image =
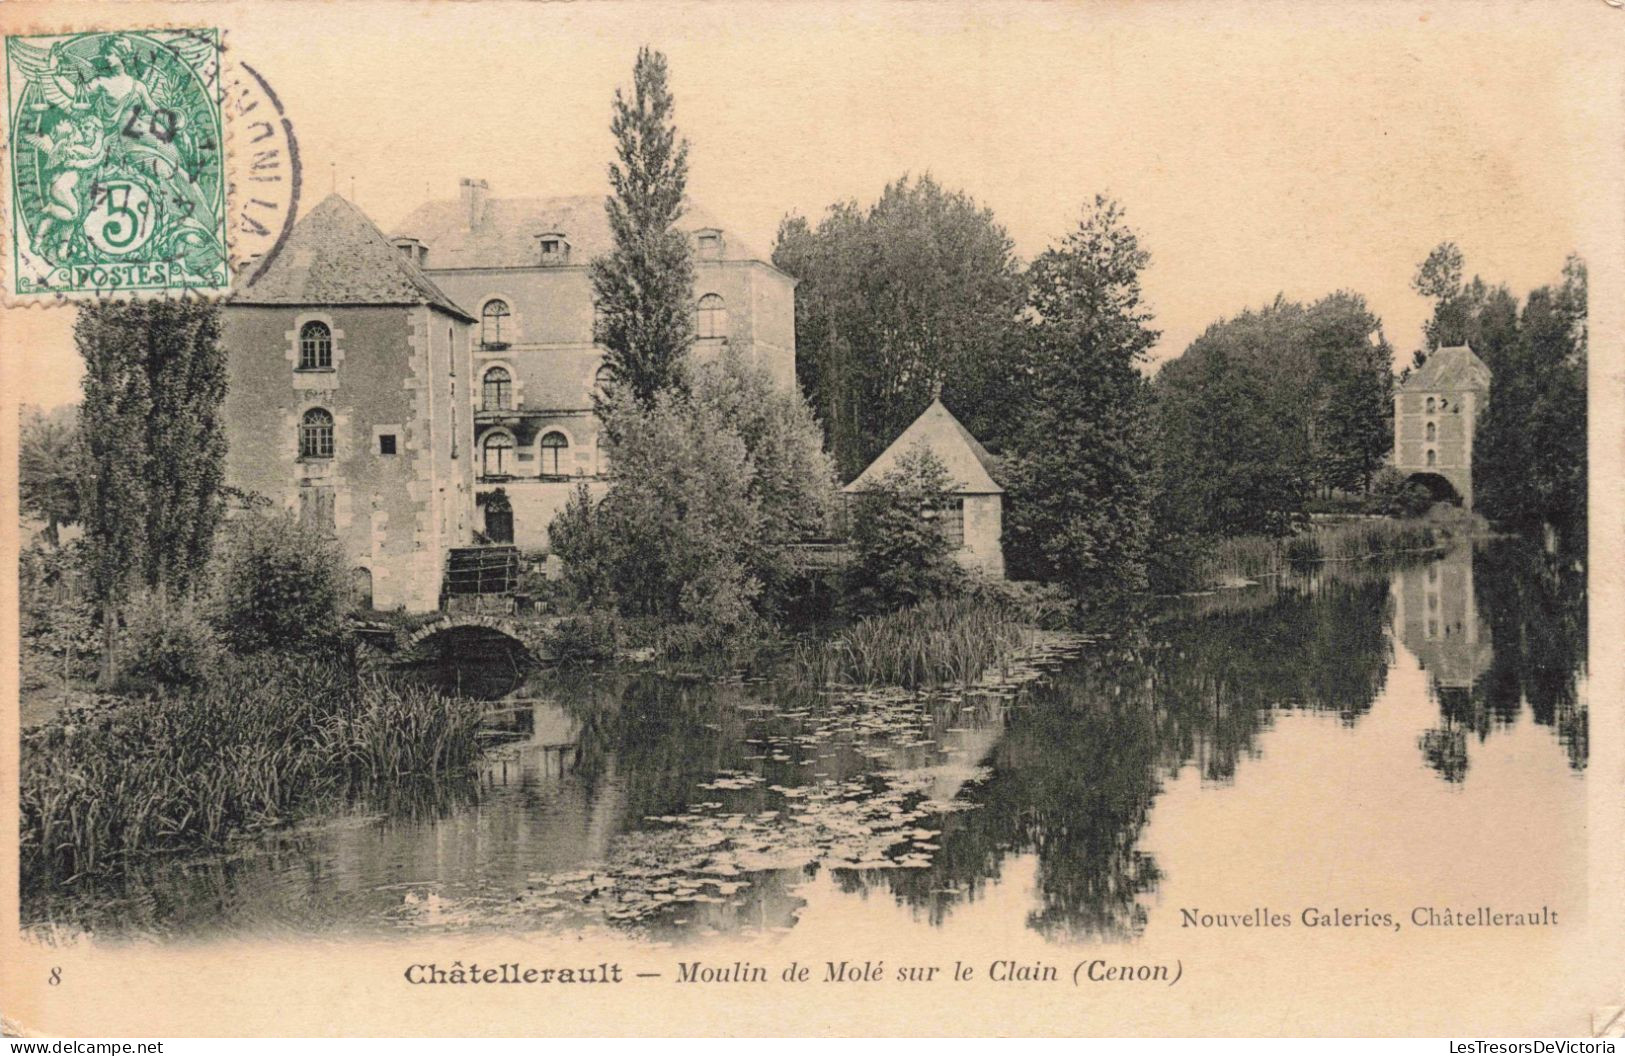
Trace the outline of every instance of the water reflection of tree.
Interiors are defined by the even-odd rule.
[[[1439,690],[1440,728],[1425,732],[1420,745],[1429,764],[1448,781],[1461,782],[1467,771],[1467,734],[1484,741],[1493,731],[1514,724],[1526,702],[1534,722],[1554,728],[1574,770],[1585,768],[1588,754],[1588,709],[1580,697],[1579,680],[1586,664],[1586,576],[1580,553],[1560,539],[1546,549],[1527,539],[1504,539],[1483,546],[1472,555],[1474,600],[1494,647],[1489,667],[1468,691]]]
[[[1284,590],[1259,607],[1172,617],[1131,628],[1108,647],[1093,651],[1029,693],[988,762],[993,776],[965,793],[978,808],[947,816],[931,868],[870,874],[867,882],[885,882],[901,898],[940,922],[960,897],[975,899],[1009,854],[1036,853],[1039,906],[1028,919],[1034,930],[1057,938],[1125,938],[1139,933],[1148,918],[1142,897],[1155,889],[1162,876],[1156,862],[1137,845],[1163,780],[1194,761],[1203,780],[1228,781],[1267,724],[1274,706],[1333,712],[1351,724],[1368,710],[1385,681],[1390,649],[1383,629],[1388,592],[1384,579],[1353,583],[1325,582],[1312,591]]]

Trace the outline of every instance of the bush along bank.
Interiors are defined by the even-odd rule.
[[[234,836],[283,824],[316,805],[386,790],[413,779],[465,772],[477,760],[481,704],[382,676],[359,674],[342,662],[264,656],[235,662],[210,682],[107,705],[67,710],[22,735],[20,864],[23,890],[120,868],[144,852],[218,847]]]

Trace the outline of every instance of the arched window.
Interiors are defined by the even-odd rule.
[[[597,395],[607,397],[613,383],[613,369],[607,364],[598,368],[594,376],[594,389]]]
[[[1426,413],[1431,414],[1436,413],[1436,401],[1434,397],[1430,396],[1426,398]]]
[[[1436,465],[1436,451],[1430,448],[1426,453],[1426,462],[1427,466],[1432,467]]]
[[[713,293],[705,295],[699,299],[697,307],[697,335],[699,339],[721,338],[727,336],[727,313],[724,299],[719,295]]]
[[[503,332],[506,319],[510,316],[509,306],[505,301],[498,299],[487,301],[482,310],[482,324],[481,339],[483,347],[492,348],[500,348],[507,347]]]
[[[329,412],[320,408],[312,408],[303,415],[299,430],[299,453],[301,458],[331,458],[334,454],[334,420]]]
[[[569,441],[563,433],[554,431],[546,434],[540,439],[541,458],[542,464],[541,469],[542,475],[561,475],[566,471],[562,468],[564,455],[569,446]]]
[[[504,432],[490,433],[484,440],[482,448],[483,460],[482,471],[485,476],[504,476],[512,471],[514,442],[512,436]]]
[[[299,351],[299,370],[332,369],[332,336],[330,328],[324,323],[319,321],[312,321],[304,324],[300,330]]]
[[[1428,422],[1426,425],[1426,440],[1430,442],[1436,440],[1436,425],[1432,422]]]
[[[488,369],[483,377],[482,400],[482,409],[487,411],[506,410],[511,409],[512,389],[511,376],[508,369],[499,366]]]

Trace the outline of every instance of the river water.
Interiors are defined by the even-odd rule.
[[[1583,909],[1586,736],[1584,574],[1574,563],[1517,543],[1494,543],[1400,569],[1326,568],[1253,588],[1165,602],[1105,640],[1054,650],[976,692],[945,695],[818,692],[774,680],[676,680],[624,673],[508,672],[487,729],[492,747],[476,781],[402,792],[396,800],[319,818],[224,855],[147,867],[113,888],[50,896],[25,905],[25,919],[60,921],[108,935],[203,937],[236,933],[615,932],[674,941],[872,922],[876,928],[991,929],[1061,941],[1126,941],[1190,925],[1190,914],[1416,911],[1430,906]]]

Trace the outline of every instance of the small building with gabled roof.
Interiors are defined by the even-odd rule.
[[[1422,366],[1413,371],[1394,394],[1394,466],[1401,472],[1430,489],[1437,499],[1458,501],[1469,510],[1473,501],[1472,459],[1475,424],[1487,401],[1491,382],[1491,369],[1466,345],[1439,348],[1428,355]]]
[[[965,567],[1000,577],[1004,575],[1002,544],[1002,504],[1004,489],[996,482],[997,463],[987,450],[937,398],[931,405],[844,490],[850,497],[872,489],[894,470],[904,455],[922,445],[941,462],[954,483],[948,508],[938,512],[940,526],[955,548],[955,556]]]
[[[414,247],[394,244],[353,204],[335,193],[304,215],[274,253],[244,273],[223,312],[222,343],[228,354],[228,390],[223,411],[227,437],[226,482],[335,533],[362,599],[378,608],[426,611],[438,608],[447,551],[472,541],[474,520],[471,394],[473,319],[424,274]]]

